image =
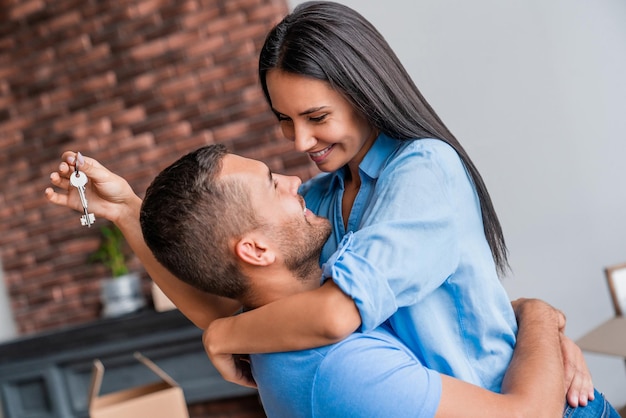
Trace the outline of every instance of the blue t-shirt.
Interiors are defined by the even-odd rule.
[[[489,246],[484,233],[479,200],[472,180],[455,150],[443,141],[432,139],[401,141],[380,135],[359,166],[362,182],[345,230],[341,204],[344,188],[344,170],[321,174],[303,185],[300,189],[309,210],[332,221],[332,233],[323,250],[321,258],[325,278],[332,278],[344,292],[353,298],[360,312],[363,331],[372,330],[388,319],[395,333],[418,357],[425,366],[499,393],[503,376],[512,356],[517,328],[515,317],[508,297],[499,280]]]
[[[264,409],[269,418],[307,418],[358,417],[377,418],[400,417],[433,418],[441,398],[441,378],[439,374],[422,366],[414,354],[382,326],[368,333],[355,333],[337,344],[303,351],[251,355],[252,370]]]

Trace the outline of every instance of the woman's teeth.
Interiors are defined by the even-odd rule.
[[[324,149],[317,152],[312,152],[308,154],[314,158],[316,158],[321,156],[328,152],[331,147],[328,147]]]

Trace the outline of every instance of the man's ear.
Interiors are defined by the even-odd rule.
[[[235,245],[235,252],[240,260],[251,265],[258,266],[266,266],[275,263],[276,255],[265,239],[261,237],[253,235],[247,235],[238,241]]]

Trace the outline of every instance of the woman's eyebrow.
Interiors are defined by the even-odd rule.
[[[300,113],[299,112],[299,116],[304,116],[324,109],[328,106],[323,105],[322,106],[318,106],[316,107],[310,108]]]

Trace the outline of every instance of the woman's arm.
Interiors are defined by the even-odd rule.
[[[442,395],[436,418],[474,417],[513,418],[517,417],[548,418],[561,417],[565,404],[565,396],[564,375],[560,343],[560,330],[564,324],[564,318],[561,313],[543,302],[531,299],[518,301],[515,306],[516,315],[519,323],[518,339],[513,358],[505,376],[502,388],[502,394],[493,393],[447,376],[442,376]]]
[[[180,310],[186,316],[200,328],[205,329],[214,319],[230,315],[238,309],[239,304],[229,299],[219,297],[202,292],[176,278],[156,260],[144,242],[139,221],[139,214],[142,202],[132,189],[126,180],[108,170],[95,160],[81,155],[78,168],[87,175],[89,180],[86,186],[86,192],[89,203],[89,210],[95,214],[97,218],[105,218],[116,224],[124,235],[129,245],[141,261],[149,275]],[[56,192],[53,188],[47,188],[45,192],[47,199],[54,204],[82,211],[82,207],[76,188],[69,185],[69,177],[76,164],[76,152],[67,151],[63,155],[58,171],[50,175],[51,183],[58,188],[67,191],[67,193]]]
[[[237,358],[232,354],[278,352],[299,350],[331,344],[341,340],[356,330],[360,325],[360,317],[355,303],[330,280],[317,289],[289,296],[242,314],[213,321],[204,333],[203,340],[209,358],[225,380],[245,386],[255,386],[237,365]]]
[[[331,281],[327,281],[324,285],[317,289],[283,298],[250,311],[214,322],[208,327],[207,332],[209,342],[206,348],[211,353],[261,353],[300,350],[331,344],[341,340],[356,330],[360,324],[360,318],[354,302],[347,296]]]

